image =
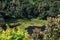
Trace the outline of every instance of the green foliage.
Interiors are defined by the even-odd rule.
[[[23,22],[23,25],[20,25],[23,26],[25,28],[31,25],[37,25],[40,26],[40,25],[43,25],[47,23],[47,21],[44,21],[44,20],[33,20],[34,18],[37,18],[37,19],[46,19],[48,16],[51,16],[51,17],[58,17],[55,15],[60,14],[60,1],[59,0],[0,0],[0,13],[6,19],[7,17],[9,20],[10,18],[22,18],[22,19],[29,19],[29,20],[32,20],[32,21],[29,22],[28,20],[26,23]],[[26,37],[26,35],[29,36],[27,32],[25,33],[25,31],[22,30],[21,28],[17,28],[17,31],[15,31],[14,27],[13,29],[7,28],[6,32],[2,32],[2,33],[0,33],[0,40],[23,40],[24,39],[24,40],[29,40],[29,38],[28,37]],[[48,27],[46,32],[47,34],[46,35],[48,35],[44,40],[46,39],[46,40],[49,40],[51,38],[51,40],[56,40],[56,37],[58,37],[58,39],[57,40],[60,40],[60,38],[57,36],[56,35],[59,35],[58,32],[60,30],[59,28],[60,28],[60,27],[59,27],[60,25],[58,22],[55,24],[55,22],[51,22],[50,24],[48,24]],[[52,36],[51,36],[51,31],[53,33]],[[8,27],[8,25],[7,26]],[[51,30],[51,29],[53,29]],[[57,33],[55,34],[55,33]],[[42,21],[43,21],[43,22]],[[55,24],[55,25],[54,24]],[[58,25],[59,25],[59,26]],[[21,30],[20,29],[21,29]],[[57,29],[57,30],[56,29]],[[59,29],[59,30],[58,30]],[[49,34],[49,35],[48,34]],[[49,37],[48,37],[49,36]],[[51,36],[51,37],[50,37]]]
[[[60,13],[60,1],[58,1],[52,0],[54,1],[50,0],[8,0],[10,1],[6,0],[1,0],[0,3],[1,7],[0,5],[0,10],[1,8],[0,15],[1,13],[4,17],[7,16],[14,18],[24,18],[22,19],[27,18],[28,19],[37,18],[38,17],[40,19],[46,19],[47,16],[57,17],[55,16]],[[42,15],[42,16],[41,17],[41,15]]]
[[[50,20],[49,18],[49,23],[46,28],[45,33],[45,37],[47,40],[51,40],[49,39],[54,40],[60,40],[59,38],[60,38],[59,34],[60,36],[60,25],[57,19],[55,18],[51,18]],[[52,20],[51,21],[51,19],[52,19]]]
[[[25,37],[25,31],[21,31],[23,30],[21,28],[17,28],[17,30],[14,29],[16,28],[10,29],[12,28],[9,28],[8,24],[6,24],[7,28],[8,29],[4,32],[3,30],[0,34],[0,40],[23,40]]]
[[[60,33],[59,35],[60,27],[59,22],[54,19],[52,23],[51,21],[53,20],[50,21],[49,19],[49,23],[45,20],[40,20],[34,19],[31,21],[26,21],[28,22],[25,21],[20,23],[23,25],[18,26],[15,28],[9,28],[9,25],[7,24],[6,23],[7,29],[8,30],[0,32],[0,40],[30,40],[31,39],[32,40],[33,39],[32,36],[29,36],[28,32],[25,31],[25,28],[32,25],[33,26],[41,26],[47,24],[49,25],[47,27],[46,25],[46,30],[42,32],[44,33],[43,39],[39,39],[42,40],[51,40],[49,39],[54,40],[60,40]]]

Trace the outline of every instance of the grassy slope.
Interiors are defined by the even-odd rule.
[[[44,20],[32,19],[31,21],[27,20],[23,20],[19,19],[18,20],[14,22],[11,20],[10,21],[12,22],[8,22],[6,23],[12,24],[16,23],[20,23],[21,25],[17,27],[25,28],[29,26],[41,26],[48,23],[48,21]]]

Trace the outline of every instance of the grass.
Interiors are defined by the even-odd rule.
[[[48,24],[48,21],[47,20],[43,20],[33,19],[30,21],[28,20],[16,19],[17,20],[13,19],[15,21],[10,20],[8,23],[8,21],[5,23],[9,24],[20,23],[21,25],[17,27],[26,28],[29,26],[41,26],[45,24]]]
[[[11,21],[9,23],[8,21],[5,23],[9,24],[20,23],[22,25],[17,26],[17,30],[18,29],[16,32],[14,28],[12,29],[8,28],[6,32],[4,33],[5,32],[1,33],[4,35],[1,35],[0,40],[3,40],[1,39],[6,40],[16,40],[14,39],[19,40],[24,40],[22,39],[27,40],[29,40],[30,39],[28,33],[25,29],[26,28],[29,26],[37,26],[41,27],[43,25],[48,24],[48,21],[47,20],[43,20],[33,19],[30,21],[28,20],[16,19],[16,21],[9,20]],[[48,38],[44,39],[47,40],[48,40]],[[56,39],[59,40],[60,40],[60,38]],[[54,38],[51,39],[56,40]],[[8,24],[7,27],[9,27]],[[6,37],[6,35],[7,35],[7,36]]]

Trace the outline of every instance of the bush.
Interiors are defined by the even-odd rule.
[[[60,40],[59,37],[60,39],[60,25],[57,18],[49,18],[48,22],[49,20],[49,23],[46,28],[45,32],[45,36],[47,40],[51,40],[49,39],[54,40],[58,40],[59,39]]]
[[[14,28],[9,28],[8,24],[5,26],[7,26],[7,30],[6,31],[2,31],[0,34],[0,40],[25,40],[26,36],[28,38],[26,33],[28,33],[22,30],[22,29],[17,27],[16,29]]]
[[[10,18],[8,19],[13,18],[23,18],[24,19],[25,18],[30,19],[39,17],[41,19],[46,19],[47,16],[51,16],[56,17],[56,15],[60,13],[60,7],[59,3],[60,5],[60,1],[56,1],[52,0],[54,1],[42,0],[44,1],[40,0],[16,0],[18,1],[14,0],[8,0],[10,1],[6,0],[7,1],[3,0],[4,1],[1,0],[0,3],[1,6],[0,9],[1,10],[0,13],[1,14],[5,17],[3,18]]]

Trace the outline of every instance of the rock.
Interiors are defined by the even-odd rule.
[[[42,25],[44,26],[39,27],[41,26],[30,26],[27,28],[26,29],[29,35],[30,35],[34,34],[32,33],[35,32],[39,33],[41,29],[42,33],[44,31],[46,26]]]

